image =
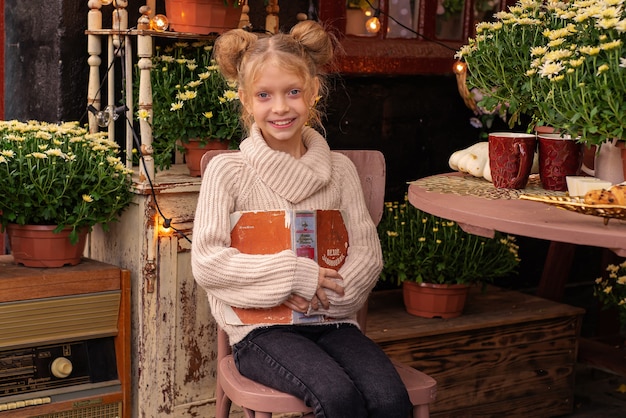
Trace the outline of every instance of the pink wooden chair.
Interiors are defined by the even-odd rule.
[[[242,407],[248,418],[271,418],[272,413],[290,413],[299,412],[312,417],[312,410],[300,399],[257,383],[241,375],[235,366],[226,333],[218,327],[218,363],[216,393],[216,418],[228,418],[232,401]],[[357,168],[370,214],[376,225],[381,219],[384,208],[384,200],[386,169],[384,157],[379,151],[361,150],[340,151],[350,158]],[[429,404],[436,399],[436,381],[431,377],[409,366],[393,361],[406,387],[413,405],[412,418],[429,418]],[[201,166],[202,172],[212,157],[220,153],[237,151],[230,150],[226,151],[208,151],[203,157]],[[367,309],[367,304],[358,312],[358,319],[361,329],[365,332]]]

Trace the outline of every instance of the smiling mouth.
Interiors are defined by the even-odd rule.
[[[286,126],[290,124],[295,120],[293,119],[288,119],[290,120],[285,120],[275,121],[269,122],[273,125],[279,127]]]

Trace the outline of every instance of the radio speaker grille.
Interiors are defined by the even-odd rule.
[[[0,322],[2,329],[0,336],[0,347],[5,348],[31,346],[43,343],[69,341],[77,339],[83,339],[117,335],[117,323],[121,296],[119,291],[111,291],[91,294],[12,302],[0,303]]]
[[[122,402],[117,402],[115,403],[95,405],[88,407],[53,413],[42,415],[38,415],[31,418],[122,418]]]

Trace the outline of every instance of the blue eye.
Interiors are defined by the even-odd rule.
[[[299,95],[301,91],[300,89],[293,89],[289,91],[289,95]]]
[[[265,92],[261,92],[257,94],[258,97],[262,99],[269,97],[268,93]]]

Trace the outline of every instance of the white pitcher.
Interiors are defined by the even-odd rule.
[[[583,165],[581,169],[587,174],[606,181],[610,181],[612,184],[616,184],[624,182],[623,162],[622,160],[620,148],[616,146],[617,140],[616,138],[611,141],[606,141],[599,146],[595,156],[594,165],[594,169],[593,170]]]

